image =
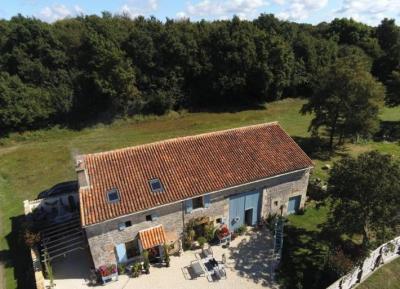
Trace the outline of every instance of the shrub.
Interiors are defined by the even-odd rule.
[[[149,274],[150,265],[149,258],[149,254],[148,250],[144,250],[142,254],[143,258],[143,269],[145,270],[146,274]]]
[[[126,265],[124,264],[118,264],[118,273],[120,274],[124,274],[126,269]]]
[[[169,267],[170,265],[169,247],[166,243],[165,243],[163,247],[164,247],[164,261],[166,265],[166,267]]]
[[[243,225],[240,226],[236,231],[239,235],[243,235],[247,230],[247,226],[243,224]]]
[[[207,242],[211,242],[215,237],[215,232],[216,234],[217,227],[215,227],[211,224],[206,224],[204,227],[204,237],[206,238]]]
[[[345,255],[343,251],[339,249],[329,256],[328,261],[328,267],[335,276],[335,278],[339,278],[343,276],[349,272],[355,265],[351,259]]]
[[[140,272],[142,269],[142,265],[139,263],[134,263],[132,269],[132,277],[136,278],[139,277],[140,273]]]
[[[202,236],[198,238],[197,241],[198,242],[200,247],[203,248],[205,243],[207,242],[206,238]]]
[[[24,233],[24,241],[26,245],[30,248],[34,247],[34,246],[40,242],[41,238],[40,239],[40,234],[36,232],[31,231],[30,229],[26,229]]]

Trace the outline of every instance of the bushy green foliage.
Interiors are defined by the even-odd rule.
[[[37,127],[45,124],[45,122],[54,112],[49,92],[42,88],[24,84],[17,75],[11,76],[7,73],[0,73],[0,129],[5,130],[24,130]]]
[[[369,249],[372,241],[378,244],[386,242],[396,235],[396,231],[398,224],[398,204],[400,201],[400,163],[389,155],[382,154],[376,151],[360,154],[357,158],[346,157],[337,162],[332,169],[328,182],[328,192],[334,201],[334,205],[330,218],[330,224],[338,231],[340,235],[345,234],[351,237],[355,235],[362,235],[362,243],[365,250]]]
[[[369,138],[379,130],[379,106],[383,102],[385,91],[383,85],[374,79],[369,70],[369,65],[364,58],[352,53],[350,55],[340,58],[330,67],[321,73],[319,82],[314,93],[307,104],[304,105],[301,111],[303,113],[314,113],[314,117],[310,125],[310,129],[314,135],[319,135],[321,127],[328,133],[330,140],[330,147],[333,147],[334,138],[338,136],[338,143],[341,144],[344,138],[348,137],[356,140],[360,137]]]
[[[205,237],[201,236],[197,238],[197,241],[200,247],[203,248],[205,244],[207,241],[207,239]]]
[[[104,12],[101,16],[83,16],[62,20],[49,24],[36,19],[18,16],[0,22],[0,69],[2,90],[2,104],[0,128],[2,132],[44,127],[54,124],[81,125],[137,114],[163,114],[172,109],[229,109],[260,105],[264,102],[290,96],[311,96],[318,86],[322,70],[336,62],[341,47],[346,46],[354,47],[366,55],[369,63],[373,63],[373,72],[388,88],[387,103],[398,105],[398,73],[400,63],[399,30],[394,21],[385,19],[377,29],[352,20],[340,19],[314,26],[280,21],[272,15],[263,14],[253,21],[240,20],[237,16],[230,20],[191,22],[187,20],[169,20],[162,22],[152,17],[131,19],[127,17]],[[18,93],[12,91],[10,81],[16,83]],[[27,116],[27,107],[32,107],[32,116]]]

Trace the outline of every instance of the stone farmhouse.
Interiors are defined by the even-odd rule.
[[[304,206],[310,170],[314,166],[310,159],[278,123],[274,122],[173,139],[106,152],[77,156],[76,169],[80,188],[79,192],[81,223],[86,235],[95,267],[103,265],[129,262],[140,256],[142,250],[150,249],[161,255],[163,243],[173,243],[182,238],[185,226],[193,217],[218,226],[225,223],[232,232],[244,224],[253,226],[271,214],[291,214]]]

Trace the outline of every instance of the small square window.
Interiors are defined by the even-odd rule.
[[[153,193],[154,192],[163,192],[163,187],[159,179],[153,179],[149,181],[150,187]]]
[[[203,208],[204,206],[203,197],[196,197],[198,198],[193,198],[192,201],[193,210],[199,208]]]
[[[221,224],[223,222],[222,218],[217,218],[216,221],[217,224]]]
[[[147,222],[148,221],[154,221],[158,220],[159,216],[159,214],[157,213],[152,213],[154,214],[150,214],[145,216]]]
[[[274,205],[277,206],[278,206],[278,201],[274,201]]]
[[[125,224],[126,228],[127,227],[133,226],[132,225],[131,221],[126,221]]]
[[[120,199],[119,193],[117,189],[114,188],[107,192],[107,194],[108,202],[113,203],[118,202]]]

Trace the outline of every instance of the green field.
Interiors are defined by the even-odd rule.
[[[385,265],[374,273],[365,281],[356,288],[359,289],[400,289],[400,257],[390,263]]]
[[[1,230],[0,257],[9,261],[18,252],[18,248],[8,251],[15,238],[16,225],[23,212],[22,200],[36,198],[38,193],[60,182],[75,179],[73,164],[73,156],[84,153],[96,152],[150,142],[163,139],[247,125],[272,121],[279,121],[285,130],[298,141],[304,140],[309,137],[307,129],[312,116],[303,116],[298,113],[302,105],[306,101],[297,99],[288,99],[268,104],[265,109],[251,110],[228,113],[178,113],[174,112],[162,117],[143,117],[135,119],[121,120],[109,125],[99,125],[79,131],[57,128],[21,134],[14,134],[5,139],[0,140],[0,188]],[[376,149],[400,156],[400,145],[396,143],[381,143],[369,142],[364,144],[348,145],[343,152],[353,154],[372,149]],[[311,211],[304,214],[302,223],[309,229],[319,223],[320,214],[315,214]],[[7,289],[17,288],[17,281],[13,274],[13,263],[9,262],[6,269]],[[395,109],[383,109],[382,119],[394,121],[400,120],[400,108]],[[314,159],[316,165],[315,176],[325,177],[325,173],[321,169],[321,165],[332,160]]]

